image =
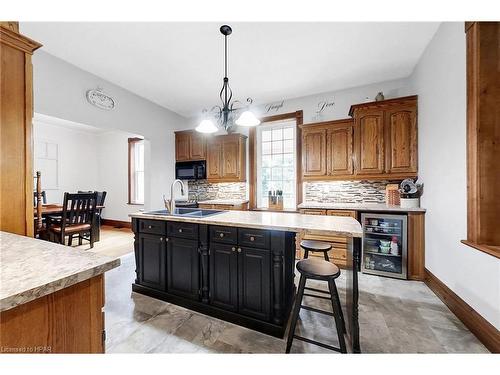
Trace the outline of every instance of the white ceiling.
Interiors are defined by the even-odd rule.
[[[406,77],[410,75],[424,50],[438,28],[439,23],[336,23],[230,23],[234,31],[228,41],[228,77],[235,99],[243,100],[250,95],[257,103],[265,103]],[[203,108],[217,104],[223,76],[223,37],[219,32],[220,23],[165,23],[25,22],[20,24],[22,33],[42,43],[45,51],[178,113],[187,116],[197,115]]]

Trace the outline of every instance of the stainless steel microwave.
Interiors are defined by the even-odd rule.
[[[185,180],[197,180],[206,179],[206,161],[189,161],[187,162],[176,162],[176,179]]]

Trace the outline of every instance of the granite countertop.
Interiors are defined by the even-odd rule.
[[[361,226],[358,221],[350,217],[323,216],[317,215],[306,215],[295,213],[265,212],[258,211],[225,211],[215,215],[206,217],[166,216],[153,215],[140,212],[128,216],[135,218],[140,218],[197,223],[201,224],[222,225],[226,226],[289,231],[293,232],[312,231],[322,234],[343,236],[346,237],[362,237],[362,231]]]
[[[382,203],[334,203],[314,202],[304,202],[298,205],[298,209],[325,209],[344,210],[367,211],[375,211],[398,212],[424,212],[427,210],[423,208],[404,208],[399,206],[389,205]]]
[[[65,288],[103,273],[120,265],[120,258],[115,259],[95,253],[32,238],[0,231],[0,311],[4,311]]]
[[[210,200],[198,201],[199,204],[204,204],[233,205],[240,205],[245,204],[249,202],[249,200],[237,199],[212,199]]]

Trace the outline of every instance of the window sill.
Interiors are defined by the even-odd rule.
[[[487,245],[481,244],[477,244],[471,241],[465,240],[461,240],[461,244],[462,243],[475,249],[500,259],[500,246]]]
[[[274,210],[266,208],[252,208],[254,209],[250,209],[250,211],[255,211],[270,212],[274,212],[291,213],[300,213],[298,212],[300,211],[291,209],[281,210]]]
[[[144,206],[144,203],[134,203],[128,202],[127,205],[140,206]]]

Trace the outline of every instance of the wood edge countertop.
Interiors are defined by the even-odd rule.
[[[310,201],[311,202],[304,202],[298,205],[298,209],[322,209],[362,211],[369,211],[392,212],[426,212],[426,209],[421,207],[415,208],[407,208],[399,206],[393,205],[388,205],[384,203],[330,203]]]
[[[129,217],[135,218],[196,223],[200,224],[217,225],[239,227],[297,232],[304,232],[313,231],[320,234],[362,238],[362,232],[361,226],[358,221],[350,217],[325,216],[261,211],[223,211],[212,216],[202,217],[192,217],[172,215],[158,215],[141,212],[130,214]]]
[[[120,259],[111,257],[25,236],[0,231],[0,311],[5,311],[68,287],[104,273],[120,265]]]

